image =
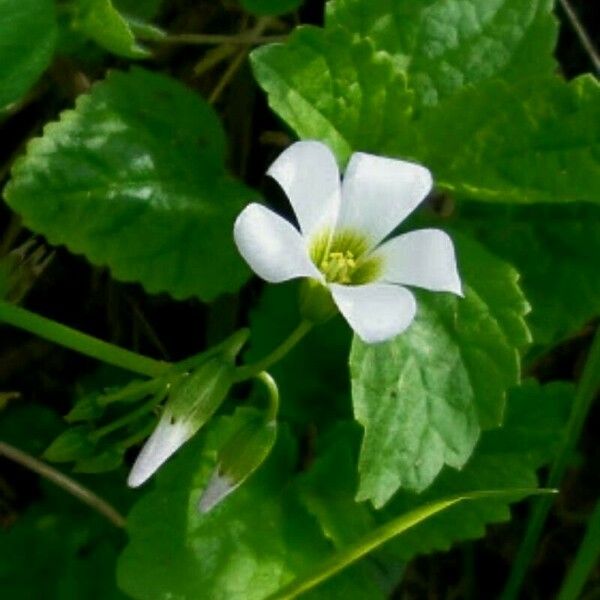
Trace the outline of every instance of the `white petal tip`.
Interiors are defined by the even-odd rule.
[[[444,286],[440,286],[439,291],[446,291],[462,298],[465,296],[464,289],[456,268],[456,264],[454,262],[453,267],[453,276],[449,282]]]
[[[175,421],[170,414],[165,413],[154,431],[148,439],[139,454],[128,477],[127,484],[134,488],[140,486],[152,476],[164,462],[178,450],[194,433],[193,429],[188,422]]]
[[[384,342],[404,332],[414,320],[416,313],[416,302],[412,292],[400,286],[381,283],[375,283],[362,286],[344,286],[336,284],[330,284],[334,300],[340,311],[356,334],[365,344],[375,344]]]
[[[198,506],[199,511],[204,514],[208,513],[238,487],[236,484],[227,477],[220,474],[218,467],[213,474],[199,501]]]

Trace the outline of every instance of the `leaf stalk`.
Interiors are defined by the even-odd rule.
[[[567,468],[574,449],[577,443],[591,405],[600,386],[600,328],[598,328],[592,343],[576,393],[574,403],[570,417],[556,457],[550,471],[547,483],[548,487],[558,488]],[[552,498],[540,498],[536,502],[507,583],[500,600],[514,600],[518,597],[529,566],[534,557],[537,546],[553,502]]]

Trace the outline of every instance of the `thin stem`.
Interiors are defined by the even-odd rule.
[[[171,367],[170,363],[153,359],[119,347],[98,339],[14,305],[0,301],[0,320],[6,323],[27,331],[52,342],[112,365],[147,376],[156,377],[162,374]]]
[[[219,98],[221,94],[234,76],[237,71],[248,56],[250,49],[250,45],[246,42],[242,47],[238,54],[228,67],[215,87],[208,100],[210,104],[214,104]],[[258,20],[254,28],[247,34],[251,40],[262,34],[264,30],[268,27],[272,20],[270,17],[263,17]]]
[[[126,525],[126,519],[111,505],[92,491],[45,463],[35,458],[13,446],[4,442],[0,441],[0,454],[13,461],[45,478],[66,491],[101,514],[117,527],[122,528]]]
[[[333,554],[330,558],[326,559],[307,574],[294,580],[275,593],[269,596],[268,600],[290,600],[310,590],[352,564],[395,537],[430,517],[464,501],[505,496],[515,496],[534,493],[552,493],[552,490],[501,490],[479,491],[451,497],[429,503],[402,515],[368,533],[356,542]]]
[[[230,57],[237,49],[235,45],[223,44],[214,48],[213,48],[206,52],[202,58],[194,67],[193,71],[195,77],[199,77],[217,65]]]
[[[336,553],[318,565],[314,570],[304,577],[298,578],[268,598],[268,600],[291,600],[312,589],[324,581],[352,564],[391,539],[427,518],[461,501],[461,498],[453,498],[441,503],[434,503],[393,520],[369,533],[357,542]]]
[[[577,554],[561,587],[557,600],[571,600],[580,597],[586,582],[592,570],[597,564],[600,557],[600,501],[598,501],[588,523],[585,535],[578,550]]]
[[[269,404],[267,412],[267,422],[271,422],[276,421],[279,409],[279,392],[277,384],[271,375],[267,372],[263,370],[256,378],[261,381],[267,390]]]
[[[313,324],[308,321],[302,321],[292,333],[274,350],[264,358],[253,364],[243,366],[237,369],[235,380],[239,382],[258,376],[261,372],[266,371],[272,366],[278,362],[292,350],[304,337],[312,328]]]
[[[558,452],[551,469],[547,483],[548,487],[558,488],[569,463],[570,458],[579,438],[590,407],[600,386],[600,327],[596,333],[589,351],[582,376],[579,382],[572,411]],[[552,506],[552,498],[541,498],[536,501],[525,534],[513,565],[512,570],[501,598],[503,600],[515,600],[518,596],[529,566],[534,556],[544,525]]]
[[[224,90],[247,57],[248,53],[247,49],[239,50],[236,57],[229,65],[212,92],[208,100],[210,104],[214,104],[219,98]]]
[[[562,8],[564,11],[589,58],[597,72],[600,73],[600,56],[593,43],[568,0],[559,0]]]
[[[219,45],[223,44],[234,45],[259,45],[265,43],[283,42],[287,39],[287,35],[254,35],[250,32],[235,35],[203,34],[184,33],[182,34],[171,34],[161,38],[148,39],[148,41],[170,44],[205,45]],[[138,34],[137,38],[145,39]]]

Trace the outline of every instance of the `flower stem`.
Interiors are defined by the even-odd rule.
[[[66,491],[101,514],[106,518],[114,525],[121,528],[125,527],[125,518],[112,506],[96,494],[90,490],[54,468],[5,442],[0,441],[0,456],[3,456],[13,461],[45,478]]]
[[[547,483],[548,487],[554,488],[559,486],[578,440],[590,407],[600,386],[600,327],[594,337],[576,393],[575,400],[566,430],[556,457],[552,466]],[[537,500],[525,534],[513,565],[508,581],[501,597],[502,600],[515,600],[518,596],[528,568],[533,558],[546,520],[552,506],[552,499],[545,497]]]
[[[160,38],[147,39],[149,41],[168,44],[207,45],[218,45],[222,44],[235,45],[257,45],[265,43],[282,42],[287,39],[288,35],[254,35],[250,32],[246,32],[238,35],[202,34],[185,33],[179,34],[170,34]],[[144,39],[144,37],[138,34],[137,38]]]
[[[119,347],[98,339],[9,303],[0,300],[0,320],[62,346],[117,367],[151,377],[156,377],[162,374],[171,367],[170,363],[153,359]]]
[[[575,11],[568,0],[559,0],[559,2],[571,24],[582,46],[587,54],[597,73],[600,73],[600,55],[594,45],[593,41],[586,31]]]
[[[258,376],[261,372],[266,371],[272,366],[278,362],[292,350],[304,337],[312,328],[313,324],[308,321],[302,321],[297,327],[278,347],[265,357],[254,364],[246,365],[238,368],[236,373],[235,380],[239,382]]]
[[[250,51],[251,47],[248,43],[244,43],[238,53],[226,70],[210,95],[208,101],[211,104],[215,104],[235,74],[246,59]],[[252,39],[262,34],[266,28],[272,23],[272,17],[262,17],[257,22],[255,26],[247,35]]]

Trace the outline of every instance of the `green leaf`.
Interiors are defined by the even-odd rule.
[[[517,284],[517,272],[468,238],[457,238],[458,262],[465,288],[465,299],[442,294],[419,293],[417,319],[406,332],[386,343],[368,346],[355,336],[350,359],[355,417],[365,429],[359,464],[361,480],[357,498],[361,500],[370,499],[376,507],[381,507],[400,487],[421,492],[430,485],[445,464],[460,470],[469,458],[482,428],[498,427],[502,422],[506,390],[519,380],[519,348],[530,340],[523,318],[528,306]]]
[[[137,44],[133,33],[127,21],[112,4],[111,0],[78,0],[75,21],[75,27],[88,37],[110,52],[128,58],[145,58],[150,54],[147,50]]]
[[[429,490],[419,496],[404,492],[395,497],[385,511],[384,517],[403,512],[430,500],[470,490],[488,489],[493,485],[496,489],[521,487],[530,488],[537,486],[536,469],[551,462],[564,431],[575,392],[570,384],[557,383],[541,386],[533,382],[528,382],[521,387],[511,391],[505,426],[501,429],[485,432],[471,461],[459,472],[447,468]],[[494,500],[477,500],[472,506],[458,506],[418,527],[399,538],[394,549],[400,559],[407,560],[418,554],[435,551],[445,551],[455,542],[482,537],[485,533],[485,525],[510,520],[509,502],[500,499]]]
[[[529,488],[519,489],[495,489],[467,492],[463,494],[451,496],[427,503],[404,513],[383,524],[351,545],[341,550],[315,567],[313,571],[302,577],[297,578],[270,597],[270,600],[289,600],[304,594],[356,562],[367,556],[382,545],[387,543],[418,525],[448,510],[465,502],[498,497],[512,497],[520,499],[529,495],[555,493],[552,490]]]
[[[510,391],[504,427],[483,433],[475,452],[460,472],[447,467],[432,486],[423,495],[401,490],[381,512],[369,510],[368,505],[355,502],[355,491],[358,483],[352,455],[359,442],[356,432],[348,427],[340,427],[323,443],[319,457],[302,480],[303,502],[320,523],[324,531],[340,549],[345,547],[370,532],[377,522],[386,522],[425,503],[475,490],[529,488],[537,487],[536,469],[552,461],[567,422],[574,393],[573,385],[560,382],[541,386],[535,382],[529,381]],[[373,559],[383,565],[392,565],[407,561],[419,554],[447,550],[456,542],[482,537],[488,524],[506,521],[510,518],[509,505],[514,499],[504,498],[478,500],[471,504],[454,507],[407,532],[375,553]]]
[[[294,11],[302,4],[303,0],[241,0],[241,3],[244,9],[252,13],[259,15],[279,15]]]
[[[521,282],[526,295],[533,305],[529,320],[536,344],[549,345],[577,333],[588,322],[600,314],[600,279],[597,275],[600,252],[600,209],[590,205],[572,204],[568,206],[540,205],[529,207],[490,206],[471,203],[458,211],[456,226],[468,231],[495,253],[515,266],[521,274]]]
[[[557,22],[552,14],[553,0],[472,0],[460,1],[432,0],[414,0],[410,2],[398,2],[394,0],[333,0],[327,4],[327,26],[343,28],[360,38],[370,39],[379,51],[385,51],[408,76],[410,88],[415,89],[418,104],[431,105],[469,85],[494,77],[510,80],[553,73],[557,67],[552,52],[557,36]]]
[[[560,447],[562,435],[570,416],[575,393],[575,385],[565,382],[554,382],[543,385],[529,378],[521,386],[510,389],[505,419],[503,428],[486,432],[477,451],[486,454],[503,454],[520,455],[528,465],[535,467],[550,463]]]
[[[115,470],[123,464],[124,450],[114,447],[109,447],[91,457],[81,458],[76,462],[73,471],[77,473],[98,473]]]
[[[345,547],[375,527],[376,521],[373,510],[365,503],[359,503],[355,501],[357,482],[356,466],[360,436],[354,423],[341,422],[329,434],[319,439],[319,446],[316,450],[318,456],[306,473],[301,476],[300,485],[301,499],[311,514],[317,518],[323,530],[324,535],[339,549]]]
[[[518,203],[583,201],[597,203],[600,196],[600,176],[598,144],[600,137],[600,84],[589,75],[568,83],[553,75],[533,74],[529,77],[510,77],[504,71],[466,86],[460,85],[439,102],[421,106],[418,96],[422,91],[411,77],[410,64],[388,53],[378,35],[362,37],[352,30],[335,27],[331,21],[326,29],[298,28],[286,43],[260,47],[251,54],[255,76],[268,95],[269,104],[301,138],[321,140],[328,143],[343,165],[353,151],[364,151],[417,161],[432,169],[437,186],[459,198]],[[419,31],[425,37],[418,43],[434,48],[438,40],[430,29]],[[386,12],[373,26],[374,31],[384,30],[392,19]],[[438,3],[448,7],[476,5],[485,12],[483,0],[471,3]],[[533,64],[531,58],[514,64]],[[350,21],[358,28],[360,19]],[[366,15],[370,11],[361,4]]]
[[[77,400],[69,412],[64,418],[69,423],[76,423],[82,421],[94,421],[101,417],[104,411],[103,407],[99,404],[98,399],[99,393],[86,395]]]
[[[53,0],[0,0],[0,13],[2,17],[0,22],[0,115],[11,104],[19,100],[50,64],[54,51],[57,35],[54,4]]]
[[[53,244],[66,244],[72,251],[83,254],[95,264],[108,265],[117,279],[141,282],[150,293],[167,291],[177,298],[195,296],[207,301],[221,293],[236,291],[248,277],[248,272],[236,252],[232,239],[233,221],[246,200],[252,199],[255,194],[229,177],[224,168],[225,141],[222,129],[213,110],[196,95],[171,79],[134,68],[130,73],[112,72],[106,81],[96,85],[89,94],[79,98],[75,109],[62,114],[60,121],[47,126],[43,136],[31,142],[24,157],[15,163],[12,180],[4,191],[6,200],[30,228],[45,235]]]
[[[5,597],[17,600],[37,598],[59,599],[98,598],[105,600],[125,600],[126,596],[118,590],[114,581],[114,571],[121,534],[111,525],[106,525],[86,507],[81,508],[71,502],[65,502],[64,495],[62,501],[51,504],[39,502],[27,509],[0,537],[0,586]]]
[[[351,35],[340,29],[325,32],[313,27],[301,27],[296,29],[286,44],[264,46],[251,53],[252,64],[257,81],[268,93],[270,106],[303,138],[325,140],[343,163],[355,149],[377,151],[391,139],[401,136],[409,121],[413,96],[407,89],[405,76],[395,70],[392,59],[383,53],[375,53],[369,41],[353,42]]]
[[[198,437],[158,472],[155,488],[139,501],[128,518],[129,544],[119,561],[118,578],[120,587],[133,598],[158,600],[172,598],[190,600],[203,597],[232,600],[261,600],[329,554],[331,548],[321,535],[317,524],[301,507],[288,483],[294,468],[296,457],[289,435],[281,435],[269,459],[250,480],[207,514],[203,515],[197,510],[198,500],[214,467],[216,451],[230,435],[247,409],[240,409],[234,416],[218,419],[206,438]],[[358,576],[362,571],[351,570],[335,580],[318,594],[309,598],[326,600],[347,598],[351,600],[384,598],[373,582]]]
[[[600,84],[593,76],[583,76],[567,84],[558,78],[532,79],[514,86],[495,81],[483,84],[474,89],[468,89],[428,111],[415,124],[420,136],[418,158],[432,169],[440,187],[460,197],[499,202],[527,203],[532,202],[569,202],[577,201],[598,203],[600,198]],[[397,152],[406,153],[411,151],[406,146]]]
[[[90,438],[91,428],[87,426],[76,426],[66,430],[57,437],[44,452],[44,458],[49,461],[56,462],[67,462],[81,458],[90,456],[95,450],[95,442]]]

